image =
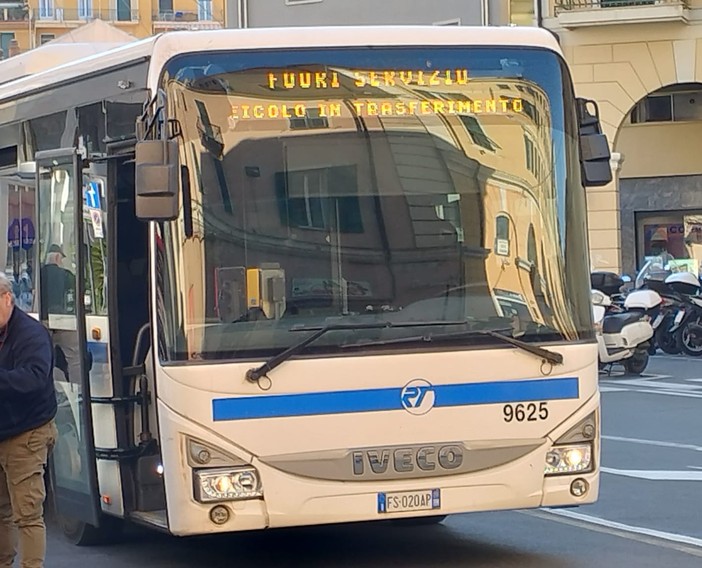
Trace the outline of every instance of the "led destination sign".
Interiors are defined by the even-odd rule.
[[[378,102],[374,101],[351,100],[346,103],[318,103],[313,105],[304,103],[266,104],[246,104],[232,105],[230,117],[235,120],[246,119],[275,119],[304,118],[312,111],[321,118],[341,117],[345,108],[347,116],[352,110],[357,116],[366,117],[379,116],[383,117],[417,115],[425,116],[433,115],[496,114],[523,113],[523,99],[488,98],[472,100],[395,100]]]
[[[376,87],[417,86],[440,86],[463,85],[468,84],[468,71],[464,69],[434,70],[432,71],[414,70],[351,71],[355,87],[362,88],[367,86]],[[288,89],[337,89],[341,88],[340,76],[347,76],[336,71],[319,71],[315,72],[303,71],[287,71],[278,73],[268,72],[267,77],[268,87],[272,90],[281,88]]]

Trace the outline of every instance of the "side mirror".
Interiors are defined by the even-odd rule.
[[[136,215],[141,221],[172,220],[177,218],[179,201],[178,196],[179,181],[178,152],[178,145],[176,141],[162,140],[146,140],[137,143],[135,149],[136,193]]]
[[[601,131],[598,108],[595,101],[577,98],[577,109],[579,128],[581,171],[584,185],[588,187],[597,187],[606,185],[612,181],[612,174],[610,164],[611,157],[607,138]],[[593,108],[592,113],[588,107]]]

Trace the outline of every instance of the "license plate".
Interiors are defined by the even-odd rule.
[[[664,316],[663,314],[658,314],[658,315],[652,324],[653,329],[657,329],[657,328],[663,320]]]
[[[390,513],[439,509],[441,505],[439,489],[429,489],[431,490],[378,493],[377,504],[379,514]]]
[[[674,322],[675,324],[679,324],[682,320],[684,316],[685,312],[682,310],[677,312]]]

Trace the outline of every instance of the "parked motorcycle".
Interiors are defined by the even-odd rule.
[[[609,296],[598,290],[593,290],[591,294],[596,335],[598,344],[598,354],[600,369],[611,369],[614,364],[619,364],[623,365],[627,373],[639,375],[646,369],[649,359],[649,343],[654,333],[649,312],[661,304],[661,298],[656,294],[639,294],[630,303],[638,308],[631,311],[623,311],[619,313],[606,313],[613,304]]]
[[[671,354],[676,354],[683,352],[688,355],[697,356],[702,356],[702,338],[698,339],[700,322],[702,318],[702,299],[699,295],[702,287],[698,278],[689,272],[676,272],[666,276],[661,280],[657,278],[644,278],[644,286],[657,291],[663,298],[663,306],[657,318],[654,322],[656,329],[654,338],[659,347],[665,352]]]

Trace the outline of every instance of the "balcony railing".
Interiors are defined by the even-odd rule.
[[[28,12],[25,8],[14,7],[12,8],[0,8],[0,22],[15,22],[27,20],[29,19]]]
[[[673,6],[680,6],[688,8],[688,0],[557,0],[556,5],[556,14],[563,11],[582,10],[589,10],[605,8],[625,8],[641,6],[658,6],[662,5]]]
[[[555,14],[562,25],[567,28],[572,28],[603,25],[666,22],[688,22],[688,16],[689,0],[555,0]]]
[[[153,14],[154,27],[161,29],[218,29],[223,27],[223,17],[219,14],[211,10],[195,11],[179,11],[163,11]]]
[[[123,22],[127,23],[139,21],[139,12],[137,9],[87,10],[56,8],[43,12],[37,14],[37,19],[40,23],[47,22],[83,22],[95,20],[101,20],[113,23]]]

